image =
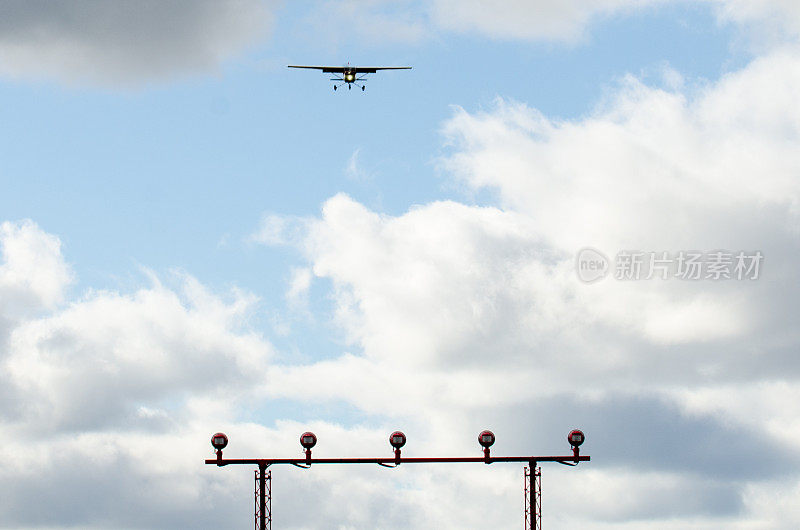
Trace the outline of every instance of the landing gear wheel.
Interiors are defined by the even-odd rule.
[[[337,90],[337,86],[335,85],[333,85],[333,90],[335,91]]]
[[[348,90],[351,90],[352,89],[352,85],[348,84]]]
[[[361,88],[363,93],[364,90],[365,92],[365,86],[363,86]]]

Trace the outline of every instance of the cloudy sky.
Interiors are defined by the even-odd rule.
[[[212,432],[228,433],[227,457],[299,457],[298,434],[311,429],[319,436],[315,457],[391,455],[387,434],[401,428],[408,436],[406,456],[480,455],[476,434],[489,427],[497,436],[493,454],[565,454],[569,429],[582,428],[592,462],[573,468],[543,465],[544,524],[551,529],[792,529],[800,527],[800,295],[800,105],[800,6],[789,0],[400,0],[73,0],[0,0],[0,427],[2,434],[0,528],[245,528],[253,524],[252,469],[206,466]],[[276,528],[517,528],[523,521],[521,465],[273,469],[273,514]],[[413,66],[413,70],[374,75],[365,91],[333,91],[327,74],[285,69],[286,64],[343,64]],[[700,277],[681,278],[679,256],[700,255]],[[579,257],[589,255],[608,268],[589,283]],[[728,278],[714,276],[714,256],[727,256]],[[758,265],[736,275],[737,254]],[[641,273],[625,267],[625,255],[640,259]]]

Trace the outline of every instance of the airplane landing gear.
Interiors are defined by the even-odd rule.
[[[362,92],[365,91],[365,85],[362,85],[361,90],[362,88]]]
[[[337,90],[337,86],[335,85],[333,85],[333,90],[335,91]]]
[[[352,85],[350,84],[348,84],[348,90],[351,90],[352,89]]]

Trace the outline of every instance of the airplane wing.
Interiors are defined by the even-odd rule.
[[[409,66],[404,66],[402,67],[355,67],[356,73],[374,73],[378,70],[390,70],[409,69],[413,68]]]
[[[324,73],[344,73],[345,67],[321,66],[306,66],[292,65],[288,65],[289,68],[296,68],[313,69],[320,70]]]
[[[345,70],[352,71],[356,73],[374,73],[378,70],[386,70],[409,69],[413,68],[409,66],[399,67],[346,67],[324,66],[313,66],[287,65],[291,68],[300,68],[321,70],[324,73],[337,73],[341,74],[345,72]]]

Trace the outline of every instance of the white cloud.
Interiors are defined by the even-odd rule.
[[[796,500],[800,494],[800,482],[795,481],[773,481],[765,483],[750,485],[747,490],[745,501],[751,513],[756,514],[754,526],[758,525],[763,528],[778,528],[788,530],[800,526],[800,509]]]
[[[542,0],[501,0],[490,3],[473,0],[405,0],[398,2],[382,0],[322,1],[309,20],[319,31],[323,31],[329,41],[339,42],[342,38],[340,30],[331,31],[330,28],[348,27],[347,38],[357,37],[360,41],[368,43],[418,43],[444,31],[474,33],[496,39],[549,40],[571,42],[580,38],[588,25],[597,17],[664,3],[670,0],[572,0],[557,2],[549,2]]]
[[[347,38],[370,44],[403,43],[411,44],[434,38],[444,32],[469,33],[500,40],[549,41],[573,43],[582,39],[593,23],[604,18],[629,14],[672,4],[694,4],[711,6],[720,22],[735,24],[762,46],[795,41],[800,34],[800,9],[794,0],[632,0],[568,0],[557,2],[542,0],[500,0],[490,3],[477,0],[404,0],[400,2],[390,2],[386,0],[350,0],[336,1],[319,1],[309,20],[317,34],[323,34],[327,42],[340,43],[344,38],[338,28],[345,26],[349,28]]]
[[[2,262],[0,262],[0,316],[13,319],[19,315],[53,308],[63,301],[65,292],[72,279],[72,272],[61,256],[61,244],[58,238],[44,232],[34,223],[29,220],[17,223],[5,222],[0,225],[0,247],[2,251]]]
[[[800,434],[800,386],[786,381],[774,380],[757,380],[694,388],[675,388],[674,397],[688,413],[700,416],[705,415],[717,416],[728,422],[751,426],[752,430],[771,434],[775,440],[789,448],[795,447],[795,442]],[[761,413],[765,410],[772,411],[768,416]]]
[[[225,60],[263,38],[271,22],[272,0],[179,0],[168,2],[149,0],[76,0],[68,2],[51,2],[44,0],[7,0],[0,4],[0,74],[16,78],[45,78],[79,84],[123,85],[130,86],[186,74],[213,71]]]
[[[499,101],[495,112],[470,114],[459,110],[444,129],[457,148],[445,166],[473,187],[497,189],[506,206],[530,215],[550,243],[570,251],[590,244],[606,250],[660,245],[666,248],[741,244],[753,249],[753,235],[769,208],[795,210],[800,184],[791,176],[800,161],[792,148],[798,117],[784,106],[799,66],[794,58],[775,56],[755,63],[746,71],[732,76],[690,104],[683,95],[649,88],[630,78],[617,98],[590,118],[579,122],[553,122],[523,105]],[[787,217],[780,228],[790,229],[795,218]]]
[[[286,295],[286,299],[288,303],[293,309],[308,312],[308,294],[312,284],[313,276],[311,270],[307,268],[298,268],[293,270]]]
[[[209,293],[193,279],[186,279],[182,294],[157,286],[128,295],[100,291],[50,316],[22,323],[12,333],[5,365],[11,387],[25,396],[23,413],[28,428],[60,431],[97,429],[109,424],[148,424],[160,418],[136,413],[143,407],[157,407],[171,400],[182,401],[186,395],[203,392],[215,394],[235,384],[236,392],[227,391],[229,398],[238,395],[255,383],[269,353],[269,347],[256,335],[238,332],[239,322],[251,308],[253,300],[240,294],[229,304]]]
[[[473,32],[497,39],[543,40],[572,42],[581,38],[591,23],[603,17],[622,14],[669,4],[687,4],[685,0],[571,0],[559,2],[549,2],[541,0],[505,0],[488,3],[477,0],[430,0],[429,5],[431,19],[442,29],[460,32]],[[697,4],[708,4],[715,8],[718,18],[724,22],[732,22],[759,36],[760,40],[773,44],[796,39],[800,34],[800,8],[794,0],[697,0]]]
[[[362,149],[356,148],[348,160],[345,170],[345,175],[350,179],[363,182],[371,180],[372,178],[371,172],[365,169],[362,162],[360,154]]]
[[[499,100],[494,111],[471,114],[459,109],[444,129],[454,149],[442,165],[472,188],[494,190],[505,208],[529,217],[543,243],[569,254],[590,245],[613,257],[620,250],[663,251],[698,250],[762,250],[772,264],[769,275],[751,283],[667,282],[600,283],[581,293],[584,304],[602,320],[640,329],[647,338],[665,343],[749,335],[754,329],[771,327],[768,307],[794,307],[793,295],[785,292],[793,277],[792,265],[800,253],[797,243],[800,162],[797,147],[800,117],[793,109],[791,92],[800,71],[800,59],[795,51],[777,51],[697,94],[687,95],[650,88],[629,77],[618,93],[585,120],[558,123],[523,105]]]
[[[579,37],[590,20],[599,15],[646,5],[662,3],[658,0],[573,0],[558,2],[515,0],[501,0],[488,4],[479,0],[432,0],[432,15],[437,24],[446,29],[458,31],[474,31],[491,37],[503,39],[541,39],[563,41],[572,41]]]
[[[235,426],[234,433],[247,431],[247,424],[235,422],[242,400],[262,387],[272,346],[245,325],[258,300],[253,296],[235,289],[218,296],[189,276],[177,276],[177,288],[166,287],[150,272],[151,285],[129,294],[109,291],[89,291],[79,298],[69,298],[65,290],[73,276],[62,257],[59,239],[28,222],[0,224],[0,314],[4,318],[0,348],[0,429],[10,434],[3,448],[8,456],[0,465],[0,474],[15,485],[0,498],[0,519],[13,527],[150,528],[194,527],[199,517],[208,528],[224,526],[237,513],[248,514],[250,502],[248,473],[234,478],[203,468],[202,459],[210,455],[209,436],[217,428]]]
[[[258,229],[247,238],[250,242],[263,244],[273,246],[302,244],[307,228],[309,220],[305,218],[297,216],[289,216],[273,214],[267,214],[262,217]]]
[[[572,305],[552,294],[572,289],[573,269],[564,266],[561,255],[540,244],[527,217],[490,208],[472,208],[450,202],[433,203],[396,218],[377,215],[342,194],[325,203],[322,220],[311,229],[306,245],[315,275],[331,279],[336,290],[337,318],[352,342],[360,345],[368,356],[391,364],[416,365],[491,363],[493,358],[510,356],[521,361],[535,356],[532,352],[548,334],[566,329]]]
[[[326,42],[338,44],[345,39],[368,44],[417,43],[427,38],[428,28],[424,6],[414,0],[323,0],[311,11],[307,22],[314,27],[314,33],[325,37]]]
[[[789,39],[794,40],[800,35],[800,5],[792,0],[706,0],[716,5],[719,17],[724,21],[731,21],[749,26],[756,30],[758,37],[769,44]]]

